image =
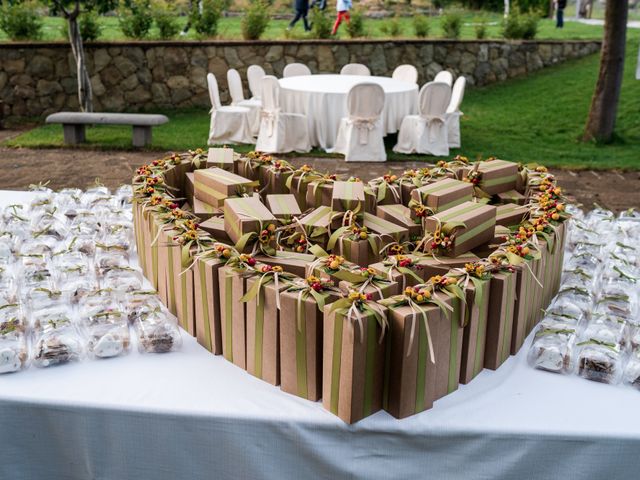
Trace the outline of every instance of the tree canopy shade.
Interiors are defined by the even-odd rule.
[[[82,111],[89,112],[93,111],[93,102],[90,78],[86,66],[82,37],[80,31],[78,20],[81,13],[95,9],[100,13],[104,13],[115,8],[118,4],[118,0],[40,0],[46,5],[64,17],[68,24],[68,31],[71,48],[76,62],[79,105]]]
[[[610,142],[613,138],[619,100],[622,83],[625,54],[626,35],[628,11],[628,0],[606,0],[604,35],[601,52],[600,69],[583,137],[584,141]]]

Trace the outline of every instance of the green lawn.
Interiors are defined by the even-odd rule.
[[[567,22],[564,29],[556,29],[554,20],[544,19],[540,20],[538,38],[545,39],[569,39],[602,38],[602,27],[586,25],[573,22]],[[478,22],[482,19],[488,23],[487,30],[487,38],[501,38],[500,28],[501,16],[497,14],[465,12],[463,16],[464,23],[461,34],[463,38],[470,39],[475,38],[475,28],[473,24]],[[47,16],[44,20],[41,40],[46,41],[66,40],[63,31],[64,19]],[[227,17],[221,19],[218,26],[218,34],[216,38],[225,39],[241,39],[240,17]],[[117,17],[101,17],[102,31],[99,40],[108,41],[120,41],[124,40]],[[285,30],[289,20],[274,20],[270,22],[263,39],[282,39],[286,37]],[[382,26],[389,20],[371,19],[365,19],[365,28],[369,38],[383,38],[388,36],[382,32]],[[400,21],[401,27],[400,38],[415,38],[412,17],[401,17]],[[439,17],[433,17],[430,22],[429,38],[443,38]],[[303,32],[301,21],[293,31],[290,36],[294,38],[313,38]],[[178,39],[193,40],[198,39],[192,28],[187,35]],[[152,40],[159,38],[155,24],[148,38]],[[348,38],[345,27],[341,27],[338,38]],[[0,31],[0,41],[8,41],[4,32]],[[180,24],[184,25],[187,17],[179,17]],[[334,12],[327,13],[333,18]]]
[[[495,155],[512,161],[539,162],[549,165],[571,168],[624,169],[640,169],[640,81],[634,79],[639,33],[633,32],[628,41],[625,75],[618,116],[616,141],[609,145],[585,144],[578,141],[584,126],[598,70],[599,57],[595,55],[544,70],[527,78],[518,79],[487,87],[469,89],[462,105],[464,116],[461,123],[463,148],[451,154],[461,153],[471,157]],[[171,120],[169,124],[154,128],[154,149],[179,151],[204,145],[208,134],[209,118],[206,110],[166,111]],[[94,127],[88,131],[89,142],[81,148],[130,148],[131,134],[129,127]],[[15,147],[58,147],[62,145],[62,130],[60,126],[49,125],[39,127],[9,141],[7,145]],[[404,156],[389,152],[389,160],[418,159],[433,160],[433,157]],[[326,155],[322,152],[312,151],[311,156]],[[392,147],[393,141],[390,137],[388,147]],[[241,151],[252,147],[241,147]]]

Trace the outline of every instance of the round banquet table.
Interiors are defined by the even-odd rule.
[[[280,106],[284,112],[303,114],[307,116],[311,144],[329,150],[334,146],[341,118],[347,116],[346,98],[349,90],[357,84],[367,82],[378,83],[385,91],[385,105],[382,115],[384,133],[393,133],[398,131],[403,118],[407,115],[417,113],[418,85],[386,77],[327,74],[287,77],[279,80],[281,88]]]

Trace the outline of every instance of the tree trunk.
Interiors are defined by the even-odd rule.
[[[505,18],[509,16],[510,10],[510,1],[508,0],[504,0],[504,16]]]
[[[618,104],[623,76],[628,8],[628,0],[607,0],[605,15],[604,37],[602,45],[599,74],[594,94],[592,98],[590,110],[583,137],[584,141],[595,140],[601,142],[611,141],[614,130]]]
[[[81,36],[77,19],[77,15],[71,15],[67,17],[70,43],[73,54],[76,61],[77,73],[78,95],[79,104],[82,111],[89,112],[93,112],[93,104],[92,91],[89,74],[87,70],[83,45],[83,41]]]

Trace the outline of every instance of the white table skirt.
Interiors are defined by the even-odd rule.
[[[185,333],[183,350],[163,355],[133,353],[125,357],[20,372],[0,378],[0,480],[56,479],[173,480],[290,478],[319,479],[364,478],[368,479],[415,478],[452,479],[559,479],[568,480],[636,478],[640,469],[640,413],[640,394],[632,389],[592,383],[575,376],[565,377],[533,370],[525,364],[531,336],[520,353],[495,372],[484,370],[474,381],[436,403],[433,409],[400,421],[381,411],[351,426],[324,410],[320,403],[307,402],[255,378],[218,356],[212,356]],[[0,192],[0,203],[19,202],[22,196]]]
[[[382,115],[384,134],[398,132],[404,116],[417,113],[418,93],[417,85],[392,79],[387,77],[339,75],[312,75],[283,78],[279,81],[282,88],[280,99],[281,108],[286,112],[305,114],[307,118],[311,144],[327,150],[334,146],[341,118],[347,117],[346,100],[350,88],[359,83],[372,82],[381,85],[385,92],[385,105]]]

